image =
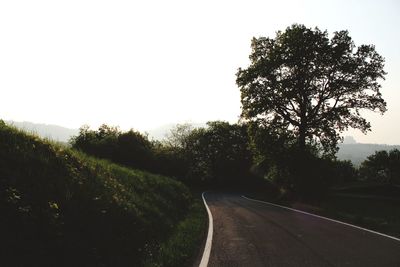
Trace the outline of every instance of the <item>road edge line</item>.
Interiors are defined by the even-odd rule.
[[[199,267],[207,267],[209,260],[211,249],[212,244],[213,228],[213,218],[210,210],[206,202],[204,195],[207,192],[203,192],[202,195],[203,202],[206,208],[208,214],[209,222],[208,232],[206,241],[203,254]]]
[[[244,195],[240,196],[248,200],[262,203],[274,206],[293,211],[297,212],[311,216],[341,224],[352,227],[357,229],[362,230],[379,235],[400,242],[400,238],[399,238],[385,234],[375,231],[365,228],[348,223],[337,220],[322,216],[310,213],[303,211],[280,205],[268,202],[255,199],[249,198]]]

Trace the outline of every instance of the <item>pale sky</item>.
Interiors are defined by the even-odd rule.
[[[385,57],[387,75],[381,92],[388,105],[388,111],[384,116],[368,113],[364,115],[372,122],[372,131],[366,136],[357,131],[350,132],[358,142],[400,144],[400,77],[400,52],[399,48],[400,6],[399,1],[350,1],[219,1],[215,0],[189,1],[100,1],[72,0],[66,1],[21,1],[0,1],[0,90],[1,94],[0,119],[55,124],[76,129],[85,123],[95,127],[104,122],[113,125],[118,125],[123,129],[133,128],[143,131],[169,123],[221,120],[236,122],[240,114],[240,92],[235,82],[237,69],[249,65],[250,38],[264,36],[274,37],[276,31],[282,30],[294,23],[299,23],[331,32],[347,29],[357,45],[364,44],[375,44],[378,52]]]

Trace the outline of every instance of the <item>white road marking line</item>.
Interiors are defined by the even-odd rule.
[[[347,223],[340,221],[321,216],[314,214],[295,209],[284,206],[279,205],[272,203],[249,198],[243,195],[242,196],[242,197],[248,200],[262,203],[274,206],[293,211],[297,212],[311,216],[330,221],[345,225],[362,230],[379,235],[385,237],[398,241],[400,241],[400,239],[395,237],[378,232]]]
[[[212,243],[213,229],[213,218],[210,210],[207,204],[204,196],[205,192],[202,193],[202,198],[208,214],[209,222],[209,226],[208,231],[207,238],[203,254],[199,267],[207,267],[210,255]]]

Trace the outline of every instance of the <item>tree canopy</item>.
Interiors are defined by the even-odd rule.
[[[309,143],[317,142],[322,145],[325,152],[335,151],[337,143],[340,139],[340,133],[351,127],[366,132],[371,128],[370,123],[360,115],[360,110],[366,110],[377,111],[383,114],[386,110],[386,104],[381,95],[379,80],[384,79],[384,58],[377,53],[373,45],[363,45],[356,47],[348,32],[344,31],[335,32],[330,40],[327,32],[295,24],[289,27],[284,32],[278,31],[275,38],[252,38],[250,59],[251,63],[246,69],[239,68],[236,81],[241,91],[242,119],[255,122],[288,132],[295,136],[302,150]]]
[[[391,184],[395,184],[400,185],[400,152],[397,148],[389,151],[382,150],[377,151],[372,155],[368,156],[366,160],[361,164],[360,171],[361,176],[365,179],[371,181],[377,181]]]
[[[228,186],[238,182],[243,182],[248,176],[252,161],[252,156],[248,144],[249,143],[246,125],[232,124],[221,121],[213,121],[207,123],[207,128],[199,128],[192,130],[186,139],[186,157],[188,158],[190,166],[190,172],[188,175],[195,179],[210,183],[214,183],[218,185],[222,185],[226,184]]]
[[[132,129],[126,132],[120,131],[118,127],[114,127],[103,124],[96,130],[91,130],[88,125],[80,128],[79,135],[72,138],[70,142],[73,148],[83,151],[86,153],[102,158],[106,158],[121,164],[136,168],[140,168],[148,170],[153,170],[154,161],[152,153],[153,143],[149,140],[147,135],[144,135],[139,132]]]

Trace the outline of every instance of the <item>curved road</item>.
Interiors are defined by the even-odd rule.
[[[208,266],[249,266],[253,267],[260,266],[400,266],[400,241],[338,223],[263,203],[250,200],[234,194],[207,193],[204,195],[213,217],[214,231],[210,256]]]

